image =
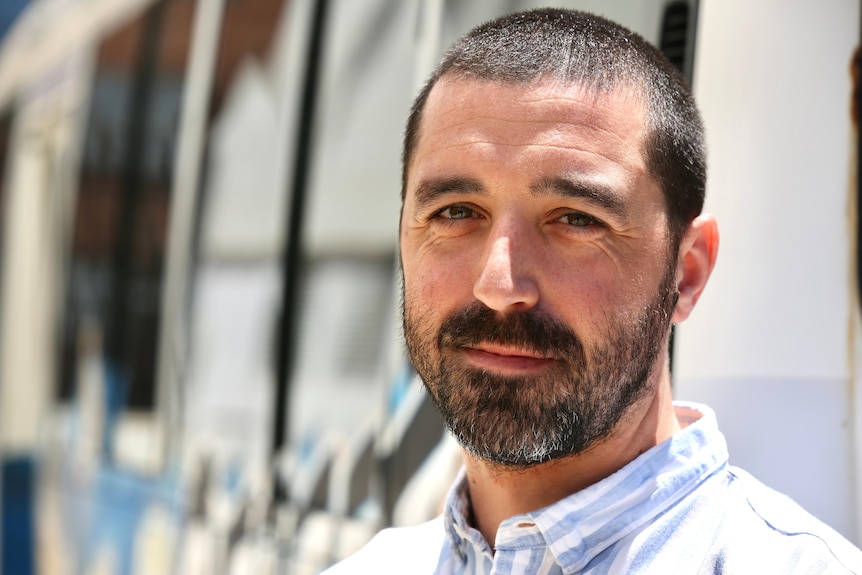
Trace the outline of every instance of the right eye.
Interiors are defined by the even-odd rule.
[[[442,218],[454,220],[465,219],[476,217],[476,212],[472,209],[466,206],[460,205],[451,205],[453,206],[448,206],[437,212],[437,216]]]

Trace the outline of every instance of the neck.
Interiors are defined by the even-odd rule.
[[[510,517],[540,509],[598,482],[620,469],[644,452],[667,439],[681,427],[674,413],[670,391],[669,377],[666,372],[655,393],[645,401],[632,407],[610,436],[582,453],[524,469],[509,469],[468,454],[465,459],[474,525],[493,546],[500,523]]]

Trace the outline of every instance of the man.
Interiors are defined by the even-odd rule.
[[[452,47],[415,102],[405,136],[400,241],[404,287],[404,328],[411,360],[465,455],[465,468],[451,491],[443,517],[416,528],[384,531],[357,555],[333,569],[331,573],[862,573],[862,552],[794,504],[728,463],[724,440],[708,407],[672,404],[668,353],[670,326],[690,315],[713,269],[719,242],[715,219],[701,214],[706,174],[701,121],[686,83],[659,52],[635,34],[601,18],[568,10],[541,10],[505,17],[473,30]]]

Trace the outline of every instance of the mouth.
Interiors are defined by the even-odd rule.
[[[461,352],[467,361],[479,369],[504,374],[524,374],[544,370],[556,361],[553,357],[537,352],[491,344],[484,343],[460,348]]]

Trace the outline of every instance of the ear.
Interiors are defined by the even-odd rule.
[[[719,243],[719,236],[717,223],[714,217],[708,214],[703,214],[694,219],[689,225],[680,243],[678,257],[676,273],[676,284],[680,295],[672,319],[673,323],[681,322],[689,316],[707,283],[715,264],[717,256]]]

